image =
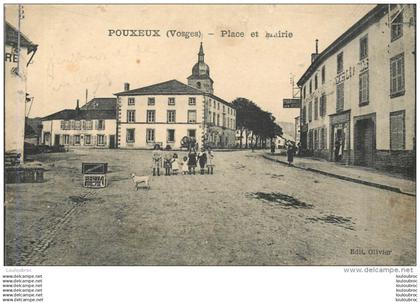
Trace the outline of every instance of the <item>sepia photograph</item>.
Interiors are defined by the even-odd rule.
[[[4,267],[68,266],[416,266],[416,4],[64,4],[4,4]]]

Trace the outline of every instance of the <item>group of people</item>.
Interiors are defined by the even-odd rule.
[[[195,148],[193,148],[188,152],[187,156],[181,157],[183,158],[178,158],[178,154],[173,152],[170,150],[166,150],[162,151],[160,145],[156,145],[153,152],[152,161],[153,176],[160,176],[160,172],[161,168],[165,168],[165,176],[176,175],[180,174],[185,175],[190,174],[195,175],[197,166],[197,164],[200,168],[200,174],[203,175],[205,174],[205,170],[207,167],[207,174],[213,174],[214,170],[214,154],[210,148],[207,149],[201,148],[200,152],[196,152]]]

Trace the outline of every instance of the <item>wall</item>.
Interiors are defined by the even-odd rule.
[[[5,60],[4,72],[5,80],[5,111],[4,115],[5,119],[5,152],[14,152],[21,155],[21,159],[23,159],[24,136],[25,124],[25,108],[26,92],[27,70],[26,65],[29,59],[26,48],[21,48],[20,71],[21,77],[12,72],[12,68],[17,68],[16,57],[13,61],[13,55],[11,60]],[[5,56],[12,53],[12,47],[5,45]]]
[[[44,144],[45,135],[46,131],[51,133],[51,140],[49,145],[55,145],[55,135],[60,135],[60,140],[59,144],[69,146],[72,148],[75,147],[85,147],[108,148],[110,143],[110,135],[116,135],[116,119],[105,120],[105,130],[99,130],[95,129],[95,120],[93,120],[93,130],[74,130],[76,129],[65,130],[61,129],[61,120],[57,120],[45,121],[42,122],[43,127],[41,140],[41,144]],[[65,144],[64,140],[63,135],[71,135],[69,136],[79,135],[83,136],[88,134],[92,136],[91,143],[90,145],[85,145],[83,137],[80,145],[73,145],[75,143]],[[106,135],[106,140],[104,145],[97,145],[95,139],[97,135]]]
[[[155,129],[155,143],[161,143],[164,147],[168,144],[175,148],[180,148],[182,138],[188,134],[188,130],[196,130],[196,138],[198,142],[202,141],[204,129],[204,99],[203,95],[142,95],[140,96],[122,96],[118,98],[119,122],[119,147],[124,148],[152,148],[154,144],[146,142],[146,129]],[[126,138],[127,133],[126,129],[135,129],[135,143],[127,143]],[[176,122],[167,124],[167,110],[176,110]],[[196,110],[197,114],[197,123],[188,123],[188,110]],[[155,110],[155,123],[147,123],[146,118],[147,110]],[[167,129],[175,129],[175,141],[170,143],[167,142]],[[135,110],[135,123],[127,123],[127,110]],[[188,105],[189,97],[196,97],[196,105]],[[135,105],[128,105],[128,97],[135,97]],[[148,105],[148,97],[155,97],[155,105]],[[175,105],[168,105],[168,98],[175,98]]]

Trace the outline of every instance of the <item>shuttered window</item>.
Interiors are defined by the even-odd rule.
[[[405,85],[404,82],[404,54],[401,54],[391,58],[390,63],[390,91],[391,97],[394,96],[398,96],[404,94]]]
[[[308,122],[311,122],[312,120],[312,102],[313,101],[309,102],[308,109]]]
[[[326,115],[326,95],[324,94],[322,94],[320,98],[320,111],[319,115],[322,117]]]
[[[390,149],[393,150],[404,150],[405,148],[405,111],[399,111],[395,112],[391,112],[390,115]]]
[[[344,106],[344,82],[339,84],[336,87],[336,95],[337,99],[336,106],[336,111],[339,112],[343,110]]]
[[[318,119],[318,115],[319,103],[318,98],[316,98],[314,104],[314,120],[317,120]]]
[[[369,78],[368,71],[364,72],[359,75],[359,105],[367,105],[369,102]]]

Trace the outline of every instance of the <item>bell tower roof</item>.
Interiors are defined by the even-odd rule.
[[[204,53],[203,44],[201,41],[198,56],[198,61],[193,66],[191,75],[188,78],[189,85],[190,85],[201,90],[207,90],[213,92],[213,81],[210,77],[210,70],[209,66],[205,63],[204,58]]]

